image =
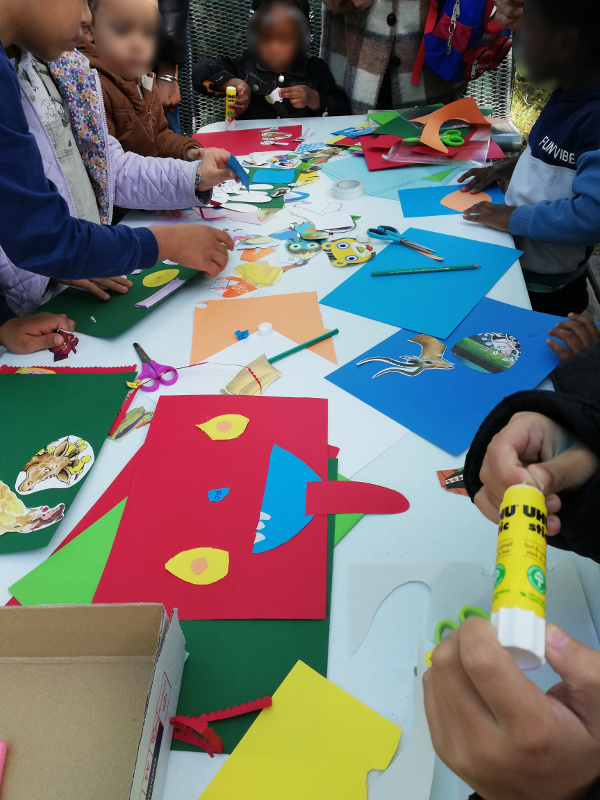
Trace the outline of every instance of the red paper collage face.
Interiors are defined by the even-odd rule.
[[[275,445],[298,457],[324,481],[327,474],[327,401],[315,399],[221,396],[161,397],[139,459],[119,531],[93,602],[97,603],[162,602],[169,612],[177,607],[181,619],[304,618],[326,618],[327,516],[316,516],[294,537],[267,552],[253,553],[271,454]],[[188,551],[199,551],[187,557]]]

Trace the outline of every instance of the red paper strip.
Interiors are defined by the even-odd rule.
[[[292,141],[302,135],[302,125],[285,126],[274,122],[274,126],[292,135],[285,139],[285,143],[279,142],[266,145],[262,143],[261,131],[267,128],[263,125],[259,128],[247,130],[226,131],[215,133],[205,133],[195,134],[193,138],[199,141],[203,147],[214,147],[223,148],[234,155],[245,155],[255,152],[278,150],[296,150],[298,143]]]
[[[409,507],[409,503],[403,495],[396,491],[389,488],[371,484],[350,481],[346,482],[323,481],[307,483],[306,515],[347,514],[351,513],[374,514],[395,514],[405,512]]]
[[[200,715],[199,719],[206,718],[207,721],[212,722],[235,717],[272,706],[272,698],[268,696],[253,701],[249,701],[226,709]]]
[[[173,734],[173,738],[204,750],[213,758],[215,752],[221,754],[225,751],[223,742],[213,729],[208,726],[207,721],[196,718],[175,717],[170,720],[174,727]]]

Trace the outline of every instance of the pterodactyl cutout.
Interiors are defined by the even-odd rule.
[[[410,355],[402,356],[397,360],[387,357],[371,357],[358,362],[359,365],[377,361],[392,365],[392,366],[379,372],[372,377],[376,378],[387,373],[398,373],[412,377],[421,374],[424,370],[433,369],[453,369],[455,365],[442,357],[447,346],[431,335],[421,334],[409,340],[421,346],[421,352],[418,356]]]

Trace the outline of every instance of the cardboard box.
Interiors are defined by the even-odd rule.
[[[161,800],[172,734],[171,717],[175,715],[185,658],[185,642],[175,611],[170,622],[161,604],[128,605],[0,607],[0,738],[8,741],[8,753],[0,793],[1,800]]]

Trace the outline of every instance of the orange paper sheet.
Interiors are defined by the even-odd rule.
[[[486,201],[492,203],[492,197],[484,191],[473,194],[469,192],[464,192],[460,189],[446,196],[440,201],[441,205],[456,211],[462,213],[477,203]]]
[[[448,153],[448,149],[442,142],[440,138],[440,128],[443,123],[453,120],[459,120],[472,125],[491,125],[481,112],[474,98],[468,97],[446,105],[430,114],[412,120],[412,122],[424,124],[424,129],[421,135],[421,144],[428,146],[439,152]]]
[[[206,308],[195,308],[191,359],[190,363],[195,364],[212,356],[236,342],[235,330],[246,330],[253,334],[262,322],[271,322],[275,331],[300,344],[316,337],[328,331],[323,324],[316,292],[243,298],[231,300],[214,300],[206,302]],[[329,339],[310,347],[312,351],[337,365],[333,339]]]

